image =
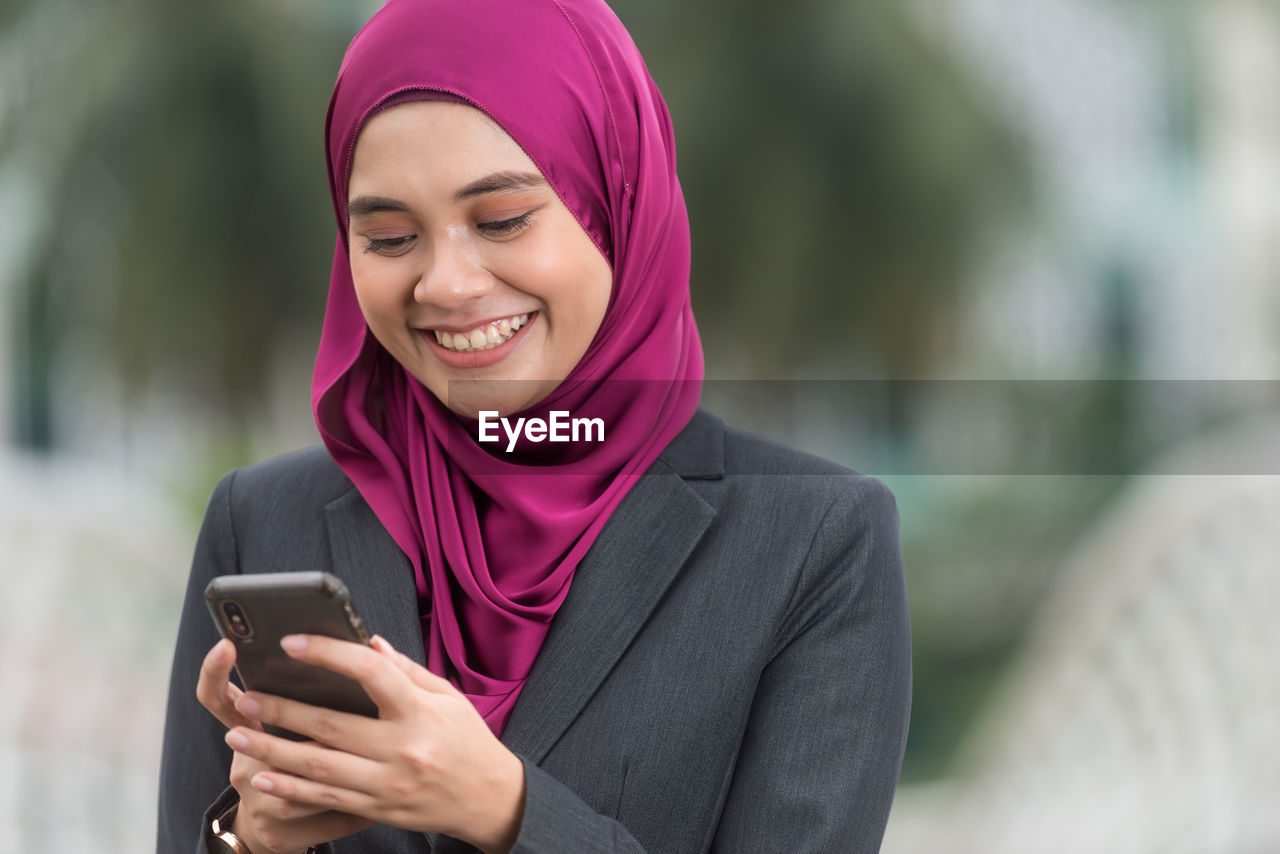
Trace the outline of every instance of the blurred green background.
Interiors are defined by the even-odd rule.
[[[1134,475],[1233,424],[1265,418],[1274,406],[1280,258],[1280,15],[1272,4],[1250,0],[1027,0],[1014,6],[983,0],[792,2],[619,0],[613,6],[633,34],[672,110],[694,238],[693,296],[711,380],[776,380],[772,395],[799,381],[891,381],[861,417],[876,428],[813,427],[818,406],[784,402],[763,414],[725,382],[708,393],[726,417],[885,478],[898,494],[913,616],[915,699],[903,785],[948,780],[983,761],[964,745],[1013,676],[1074,555],[1132,499]],[[177,555],[147,553],[163,576],[138,630],[166,645],[189,546],[212,483],[228,468],[316,440],[309,410],[309,369],[319,335],[334,229],[325,176],[322,130],[329,90],[346,44],[376,3],[250,0],[205,6],[148,0],[9,0],[0,10],[0,307],[0,438],[9,450],[7,530],[30,530],[30,482],[76,484],[86,470],[165,518],[163,535],[131,516],[136,541],[165,540]],[[954,451],[955,414],[937,395],[906,393],[896,383],[1000,381],[981,432],[1008,464],[995,471],[930,466]],[[1096,464],[1019,474],[1019,461],[1037,453],[1033,423],[1047,411],[1071,458]],[[4,573],[27,585],[26,556],[50,547],[14,536]],[[29,821],[27,850],[50,850],[72,830]],[[47,492],[48,512],[95,515],[103,505]],[[1066,406],[1045,408],[1059,380],[1083,381]],[[1176,385],[1186,380],[1245,381],[1218,395]],[[75,578],[80,569],[49,557],[50,570]],[[9,743],[10,767],[26,766],[22,748]]]

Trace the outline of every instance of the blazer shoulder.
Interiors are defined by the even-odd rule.
[[[878,525],[891,521],[896,528],[897,512],[896,501],[888,486],[879,480],[828,460],[747,431],[727,426],[719,419],[700,411],[696,430],[704,436],[699,443],[703,449],[719,455],[715,467],[720,474],[709,479],[704,472],[714,466],[707,465],[686,475],[686,480],[714,505],[735,504],[739,510],[749,507],[766,508],[802,527],[816,523],[830,514],[868,520]]]
[[[310,506],[327,504],[352,490],[354,486],[323,446],[315,446],[280,455],[231,472],[223,480],[234,482],[231,487],[234,503],[241,504],[276,506],[286,503],[299,503]]]
[[[796,450],[781,443],[725,424],[723,420],[700,407],[685,427],[666,448],[660,458],[665,465],[686,480],[718,480],[727,475],[852,475],[851,470],[812,454]]]
[[[205,525],[230,536],[244,545],[260,535],[270,538],[284,532],[309,532],[318,530],[326,506],[356,490],[354,486],[323,447],[317,446],[288,453],[229,472],[217,483],[210,500]]]
[[[852,470],[813,454],[798,450],[771,439],[725,425],[724,437],[725,474],[812,475],[845,476],[858,474]]]

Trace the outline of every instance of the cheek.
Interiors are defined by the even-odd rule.
[[[383,331],[391,327],[398,300],[387,277],[379,275],[368,267],[357,262],[352,262],[352,275],[356,299],[369,327],[381,339]]]
[[[542,248],[531,256],[537,260],[525,268],[529,290],[545,302],[550,310],[552,321],[572,322],[575,330],[590,338],[602,319],[610,299],[612,273],[607,263],[590,242],[583,245],[575,239],[566,246],[566,242],[552,243]],[[583,325],[589,325],[590,329],[583,330]]]
[[[372,324],[371,313],[375,311],[374,300],[374,294],[367,278],[361,275],[353,268],[352,275],[355,295],[359,306],[366,319]]]
[[[595,334],[602,322],[610,302],[612,286],[612,272],[608,265],[592,246],[591,251],[594,255],[581,260],[574,279],[575,285],[573,297],[579,322],[583,325],[583,333],[589,341]]]
[[[366,255],[361,252],[353,252],[350,263],[351,274],[357,295],[363,299],[387,302],[397,282],[402,279],[404,275],[398,275],[395,266],[387,264],[384,259],[376,255]]]

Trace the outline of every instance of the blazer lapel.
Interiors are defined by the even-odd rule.
[[[509,748],[538,764],[589,700],[645,622],[716,514],[684,479],[715,479],[723,476],[722,422],[701,411],[618,505],[577,570],[501,738]],[[412,565],[354,488],[325,507],[334,572],[346,581],[366,627],[421,664],[425,661]],[[344,571],[348,566],[386,566],[386,571]]]
[[[425,652],[418,613],[418,602],[412,564],[382,525],[355,487],[326,506],[326,520],[335,574],[347,583],[357,610],[370,634],[380,634],[398,650],[425,666]],[[355,571],[356,567],[378,567],[378,571]]]
[[[569,591],[555,618],[502,736],[502,741],[513,751],[539,763],[581,711],[653,611],[715,515],[715,511],[689,486],[671,464],[679,461],[680,451],[707,450],[706,436],[693,429],[673,443],[673,453],[665,454],[639,481],[617,507],[573,577]],[[713,446],[719,452],[720,429],[714,429]],[[720,457],[711,461],[712,469],[721,465]],[[709,461],[703,456],[698,462],[704,468]]]

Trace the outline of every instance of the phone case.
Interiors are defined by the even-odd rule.
[[[316,572],[281,573],[217,576],[205,589],[206,602],[222,636],[231,639],[237,646],[236,669],[245,688],[336,710],[377,717],[378,709],[358,682],[327,669],[295,661],[278,644],[286,634],[317,634],[367,644],[369,639],[342,581],[329,573]],[[267,731],[296,740],[302,736],[267,725]]]

